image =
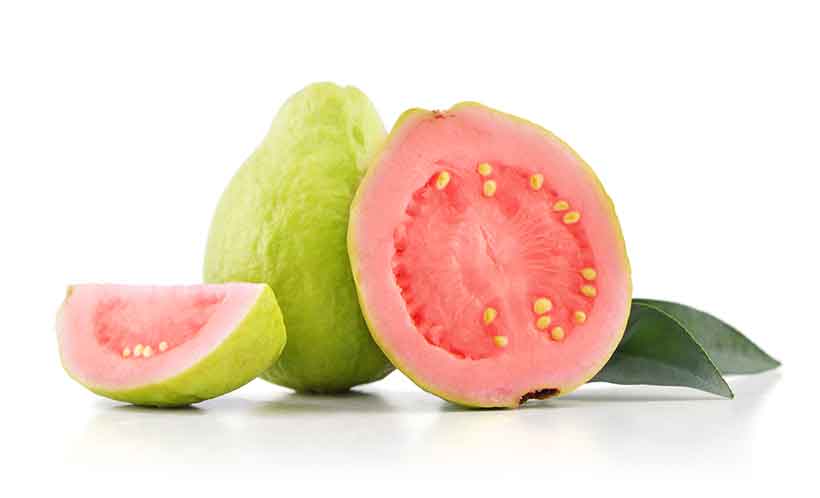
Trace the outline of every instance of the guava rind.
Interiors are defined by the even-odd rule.
[[[280,356],[286,342],[286,334],[281,312],[274,294],[268,286],[264,286],[256,301],[235,329],[207,356],[178,375],[160,382],[125,390],[111,390],[84,383],[66,367],[66,362],[61,358],[65,370],[70,377],[91,391],[104,397],[137,405],[160,407],[173,407],[186,406],[217,397],[239,388],[253,380]],[[72,294],[70,286],[66,296],[66,303]],[[61,309],[58,315],[58,325],[60,321]]]
[[[358,267],[358,248],[355,234],[360,218],[358,207],[365,192],[376,174],[380,157],[392,141],[401,135],[405,128],[415,120],[429,117],[432,111],[420,108],[413,108],[402,113],[377,153],[373,155],[372,163],[368,168],[351,205],[351,213],[348,231],[348,251],[361,308],[366,322],[373,338],[389,359],[391,363],[423,390],[453,403],[472,408],[516,408],[528,399],[538,399],[557,397],[570,393],[593,378],[606,364],[616,349],[628,324],[628,312],[624,317],[623,321],[618,327],[618,332],[609,349],[608,354],[602,356],[600,361],[575,383],[567,385],[544,385],[537,387],[515,399],[511,398],[507,403],[490,402],[480,399],[467,398],[457,392],[446,392],[422,380],[419,376],[415,375],[411,366],[399,360],[398,356],[392,352],[380,338],[380,332],[370,317],[372,313],[361,290],[361,274]],[[620,254],[627,280],[626,306],[628,310],[632,291],[631,270],[621,227],[616,214],[614,205],[598,177],[581,156],[564,141],[548,130],[528,120],[497,110],[476,102],[466,101],[453,106],[449,109],[454,110],[467,107],[478,107],[502,118],[512,120],[536,129],[545,136],[561,144],[577,161],[582,171],[595,186],[596,190],[608,212],[611,224],[615,229],[619,244],[612,248]],[[446,115],[448,111],[444,111],[437,114]]]
[[[277,362],[261,376],[268,381],[300,391],[317,392],[340,392],[359,384],[375,381],[387,375],[393,367],[372,339],[361,314],[347,256],[346,237],[350,204],[372,151],[381,144],[386,134],[382,122],[368,98],[356,88],[320,83],[309,86],[290,98],[279,111],[264,141],[238,171],[223,194],[212,222],[205,258],[204,277],[207,282],[249,281],[269,283],[278,297],[288,332],[288,344]]]

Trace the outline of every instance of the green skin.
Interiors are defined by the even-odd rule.
[[[288,333],[288,343],[281,357],[261,376],[268,381],[300,391],[328,393],[345,391],[353,386],[381,379],[394,369],[372,339],[361,314],[347,255],[346,237],[350,204],[373,150],[381,145],[386,135],[383,124],[368,98],[356,88],[319,83],[307,87],[289,99],[279,111],[264,141],[239,170],[223,194],[212,222],[205,258],[204,277],[207,282],[249,281],[269,283],[279,299]]]
[[[176,407],[189,405],[219,396],[243,386],[255,378],[280,356],[286,342],[285,328],[281,312],[274,294],[267,286],[239,325],[211,352],[196,364],[176,376],[161,382],[126,390],[115,391],[85,384],[66,369],[69,375],[94,393],[112,399],[137,405],[161,407]]]

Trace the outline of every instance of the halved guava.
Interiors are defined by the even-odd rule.
[[[70,286],[57,318],[57,333],[62,364],[70,376],[93,392],[112,399],[148,406],[183,406],[218,396],[238,388],[255,378],[278,358],[285,344],[285,332],[282,316],[273,293],[267,285],[234,283],[221,285],[166,286],[140,286],[89,284]]]
[[[373,337],[393,363],[422,388],[455,403],[480,407],[516,407],[528,399],[563,395],[592,378],[608,360],[624,333],[631,296],[630,270],[622,234],[613,206],[595,174],[569,146],[537,125],[474,103],[461,103],[444,112],[413,109],[402,115],[360,187],[352,207],[348,239],[349,252],[361,306]]]

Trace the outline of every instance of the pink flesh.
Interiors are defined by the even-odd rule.
[[[196,364],[233,331],[256,301],[263,287],[255,284],[234,284],[155,287],[95,284],[73,285],[58,318],[58,334],[63,362],[68,370],[84,384],[110,390],[119,390],[137,387],[170,378]],[[134,355],[137,344],[152,347],[150,356]],[[126,356],[122,353],[127,347],[130,354]]]
[[[358,263],[356,271],[369,320],[380,341],[396,362],[419,383],[456,399],[509,405],[529,392],[547,388],[564,389],[586,381],[609,356],[621,335],[628,308],[630,290],[624,251],[614,215],[596,181],[564,145],[532,127],[481,108],[467,106],[445,113],[410,117],[386,150],[359,195],[352,242]],[[552,301],[551,324],[545,331],[537,329],[533,302],[540,296]],[[567,225],[551,206],[560,199],[581,213],[581,222]],[[482,183],[490,178],[498,184],[495,196],[483,196]],[[537,192],[530,187],[529,177],[537,172],[544,176],[544,186]],[[435,188],[436,177],[445,169],[451,178],[444,190]],[[593,282],[583,280],[580,269],[592,266],[599,274]],[[493,323],[486,325],[481,317],[488,306],[499,312]],[[494,168],[487,178],[478,174],[475,167],[485,161]],[[597,297],[587,297],[579,291],[584,283],[596,286]],[[549,331],[559,325],[566,333],[562,341],[552,340]],[[573,311],[585,311],[587,318],[582,325],[571,320]],[[498,347],[492,337],[507,336],[507,347]]]
[[[579,293],[584,282],[579,272],[583,268],[596,265],[582,228],[578,225],[565,225],[561,221],[562,212],[551,212],[551,206],[559,199],[547,184],[537,191],[528,186],[531,172],[504,166],[493,161],[491,174],[484,177],[473,171],[454,171],[448,188],[439,191],[435,186],[436,175],[415,193],[406,211],[409,219],[397,227],[393,238],[396,248],[393,270],[416,328],[432,343],[446,349],[457,356],[475,359],[487,358],[505,353],[493,341],[493,336],[502,335],[511,340],[536,341],[558,325],[569,334],[574,325],[571,312],[582,311],[589,314],[594,300]],[[536,331],[533,302],[540,297],[548,297],[554,305],[550,312],[551,326],[543,331]],[[485,180],[495,181],[501,187],[493,197],[482,196],[482,185]],[[499,313],[490,325],[483,324],[483,311],[490,306]]]

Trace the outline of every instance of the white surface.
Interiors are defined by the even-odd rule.
[[[350,2],[273,4],[152,3],[22,2],[0,5],[0,190],[3,332],[2,464],[4,485],[66,493],[81,485],[87,495],[130,494],[174,490],[221,494],[251,487],[289,497],[321,488],[338,495],[345,488],[382,494],[467,489],[458,479],[499,480],[482,486],[483,491],[512,492],[536,483],[553,492],[665,495],[732,489],[774,491],[812,477],[818,436],[816,420],[818,200],[818,17],[809,4],[685,2],[676,7],[616,1],[585,7],[540,3],[494,2],[485,6],[416,2],[356,9]],[[259,381],[195,409],[159,412],[126,407],[94,397],[65,376],[58,364],[52,319],[68,282],[182,283],[198,281],[210,212],[227,180],[260,140],[281,101],[307,83],[324,79],[357,85],[372,97],[388,126],[407,107],[444,108],[460,100],[477,100],[541,123],[572,144],[597,171],[617,205],[632,260],[636,295],[677,300],[709,310],[730,321],[785,363],[780,372],[731,381],[738,398],[728,402],[685,389],[591,386],[556,401],[532,404],[519,411],[462,411],[422,392],[398,373],[343,399],[302,397]],[[408,481],[388,487],[368,481],[393,478]],[[324,480],[330,476],[350,479],[342,487]],[[426,478],[452,480],[431,486]]]

